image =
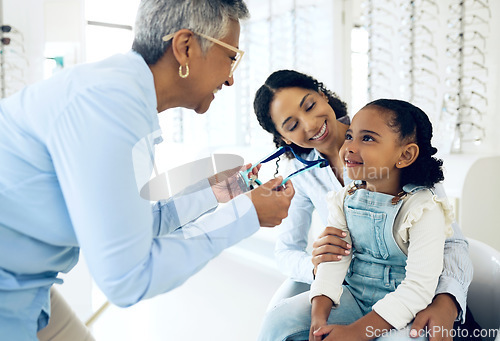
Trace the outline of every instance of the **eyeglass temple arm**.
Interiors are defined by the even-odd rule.
[[[330,164],[327,159],[310,160],[306,160],[297,155],[294,151],[290,146],[282,146],[273,152],[256,163],[251,165],[249,169],[240,172],[247,186],[250,186],[251,182],[248,178],[248,174],[259,164],[268,162],[280,156],[288,151],[292,152],[296,159],[302,163],[307,165],[291,174],[283,180],[282,185],[283,185],[291,178],[305,171],[315,167],[319,167],[321,168],[326,167]],[[258,179],[254,179],[255,182],[260,185],[262,184]]]
[[[265,157],[256,163],[251,164],[250,168],[246,170],[242,171],[240,171],[240,173],[248,188],[249,186],[249,189],[253,181],[259,185],[263,184],[257,179],[250,180],[247,175],[258,165],[262,163],[265,163],[281,155],[286,152],[286,151],[285,147],[280,147],[275,151]]]
[[[283,186],[286,182],[295,176],[313,168],[318,167],[323,168],[328,166],[329,164],[328,160],[324,159],[318,159],[320,160],[315,160],[314,163],[308,165],[294,172],[288,176],[283,180],[281,185]]]

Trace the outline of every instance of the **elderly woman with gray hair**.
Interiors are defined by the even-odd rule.
[[[71,312],[67,304],[51,287],[63,281],[57,277],[60,272],[68,272],[76,265],[81,249],[93,279],[112,303],[124,307],[168,291],[180,285],[224,249],[253,234],[262,226],[274,227],[286,216],[294,190],[290,182],[282,191],[274,190],[282,181],[279,177],[245,194],[241,190],[227,194],[222,191],[215,176],[195,184],[182,194],[155,203],[141,196],[141,189],[151,173],[138,171],[144,164],[144,150],[154,157],[154,145],[162,141],[157,113],[173,107],[189,108],[201,114],[207,111],[217,91],[234,84],[233,73],[243,53],[238,48],[240,21],[248,16],[247,6],[240,0],[142,0],[138,12],[132,51],[94,63],[84,64],[62,71],[50,78],[28,87],[0,102],[0,340],[92,340],[92,336]],[[226,177],[230,184],[237,176]]]

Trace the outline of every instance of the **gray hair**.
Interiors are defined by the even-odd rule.
[[[140,54],[148,65],[153,65],[160,59],[171,44],[172,40],[165,42],[161,39],[165,35],[174,33],[181,29],[187,29],[219,39],[227,35],[230,20],[238,21],[249,17],[249,11],[243,0],[141,0],[137,14],[135,26],[135,34],[132,49]],[[205,54],[213,43],[197,36],[203,53]]]

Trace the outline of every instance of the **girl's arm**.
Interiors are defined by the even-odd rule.
[[[346,275],[352,257],[352,253],[344,256],[341,260],[334,262],[320,263],[317,269],[316,277],[311,286],[310,295],[311,300],[317,296],[326,296],[336,305],[340,304],[340,299],[342,292],[342,284]],[[339,192],[329,192],[326,199],[328,206],[328,225],[336,227],[346,234],[345,241],[350,244],[351,240],[346,221],[343,208],[344,199],[348,191],[352,186],[347,186]]]
[[[349,254],[337,262],[321,263],[318,267],[315,279],[311,286],[310,297],[312,304],[311,317],[310,340],[318,339],[313,334],[313,332],[326,325],[330,313],[333,306],[339,304],[342,291],[342,283],[344,279],[351,260],[351,255]],[[327,200],[329,212],[328,219],[328,224],[332,226],[336,226],[347,234],[346,241],[351,244],[350,236],[347,229],[347,225],[343,209],[343,202],[349,186],[341,191],[328,193]]]
[[[333,306],[333,301],[325,295],[321,295],[319,296],[313,297],[312,301],[311,316],[310,340],[314,340],[313,333],[321,327],[326,326],[329,315]]]
[[[442,269],[444,243],[446,235],[451,229],[448,217],[449,206],[435,199],[429,191],[421,191],[408,198],[404,205],[410,209],[399,213],[405,218],[403,222],[396,230],[405,242],[409,242],[408,255],[405,278],[395,291],[387,295],[373,306],[374,311],[397,329],[401,329],[414,319],[416,314],[427,307],[432,301]]]

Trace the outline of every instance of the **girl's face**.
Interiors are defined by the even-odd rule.
[[[399,134],[393,131],[387,124],[388,113],[381,113],[379,108],[372,106],[361,109],[353,118],[352,122],[346,133],[345,141],[340,150],[340,155],[347,169],[349,178],[355,180],[364,180],[368,183],[377,186],[381,186],[377,190],[388,187],[386,186],[399,179],[394,172],[398,172],[398,163],[402,154],[404,147],[399,138]]]
[[[276,93],[270,108],[271,117],[278,131],[286,143],[292,142],[301,147],[308,148],[315,148],[321,152],[331,146],[334,141],[337,134],[336,116],[334,111],[329,104],[325,95],[314,91],[297,87],[292,88],[285,88]]]

